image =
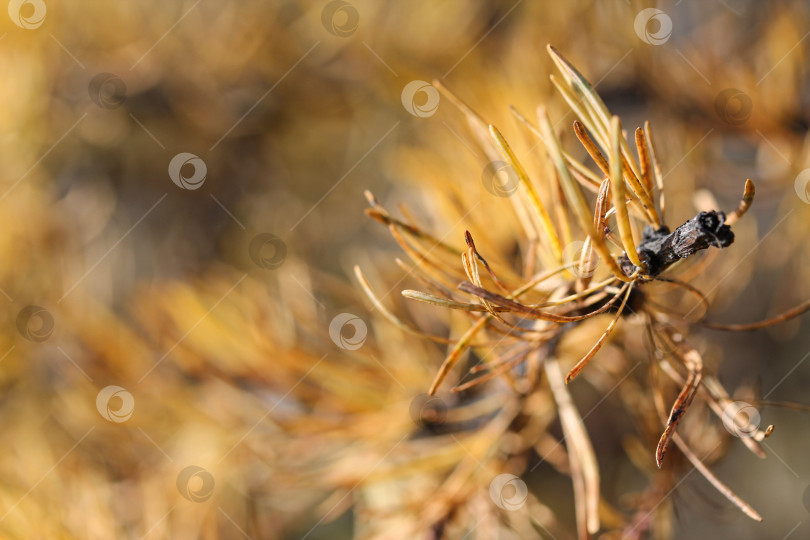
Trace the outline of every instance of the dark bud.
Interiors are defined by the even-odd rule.
[[[720,248],[726,247],[732,244],[734,240],[734,235],[729,226],[725,224],[725,213],[718,211],[701,212],[679,227],[672,233],[665,227],[655,230],[650,227],[646,227],[643,234],[642,241],[638,247],[639,258],[646,266],[646,275],[655,276],[661,273],[677,261],[712,246]],[[619,260],[620,267],[625,274],[629,276],[635,272],[636,268],[626,255],[622,255]]]

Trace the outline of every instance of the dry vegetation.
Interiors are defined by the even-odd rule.
[[[0,338],[0,419],[6,452],[0,462],[0,538],[711,538],[803,538],[810,531],[806,427],[808,322],[801,314],[810,295],[808,232],[810,163],[807,7],[800,2],[669,3],[658,6],[672,23],[633,24],[648,5],[634,2],[309,2],[49,2],[12,4],[1,25],[0,249],[7,260],[0,270],[4,323]],[[173,170],[172,159],[184,151],[202,160]],[[693,233],[664,241],[663,225]],[[424,81],[405,99],[403,89],[412,81]],[[570,60],[544,50],[550,41]]]

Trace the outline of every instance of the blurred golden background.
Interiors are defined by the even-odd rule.
[[[487,160],[476,152],[462,116],[446,98],[424,103],[424,87],[438,78],[514,141],[527,161],[539,150],[509,113],[510,104],[528,116],[545,103],[565,144],[571,148],[573,117],[547,78],[554,70],[544,46],[551,42],[586,75],[628,130],[651,120],[666,178],[669,222],[677,226],[705,207],[735,208],[746,177],[758,185],[753,209],[734,229],[738,240],[700,285],[712,295],[712,318],[729,322],[761,320],[810,297],[810,191],[810,138],[810,9],[801,1],[634,2],[629,1],[545,3],[516,0],[455,2],[289,1],[65,2],[12,0],[0,26],[0,158],[0,228],[2,328],[0,335],[0,423],[5,451],[0,459],[0,538],[463,538],[576,538],[572,488],[564,473],[546,462],[524,478],[541,505],[527,507],[541,527],[509,526],[487,494],[491,472],[481,473],[482,496],[443,521],[428,509],[439,484],[433,474],[479,452],[487,431],[429,451],[430,438],[414,437],[413,400],[425,393],[447,349],[402,332],[364,298],[352,269],[358,263],[385,304],[422,328],[448,332],[444,312],[410,304],[398,293],[419,283],[392,262],[401,253],[386,231],[364,215],[367,188],[391,209],[405,202],[424,229],[462,250],[464,230],[472,230],[501,262],[515,259],[518,223],[481,180]],[[735,443],[712,469],[765,517],[761,524],[746,519],[698,475],[685,470],[665,500],[673,506],[672,538],[806,538],[810,533],[809,413],[762,406],[762,423],[776,426],[764,461]],[[755,334],[696,330],[692,338],[727,389],[743,388],[741,399],[810,403],[810,324],[805,317]],[[623,437],[635,428],[619,402],[585,383],[571,389],[584,412],[599,404],[585,422],[602,469],[603,497],[618,507],[647,481],[624,454]],[[359,348],[346,347],[329,326],[342,313],[352,313],[369,334]],[[609,350],[639,345],[643,339],[621,335]]]

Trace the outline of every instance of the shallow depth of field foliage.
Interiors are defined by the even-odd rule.
[[[506,296],[555,259],[531,199],[502,196],[487,169],[496,136],[471,120],[471,109],[497,128],[536,182],[554,223],[570,222],[569,240],[585,239],[557,179],[561,173],[544,142],[558,136],[561,148],[599,180],[604,176],[577,139],[573,125],[578,116],[548,76],[562,72],[545,48],[550,42],[589,80],[632,143],[636,127],[651,123],[671,230],[705,210],[735,211],[749,177],[757,187],[754,203],[733,227],[734,244],[697,254],[683,265],[683,274],[711,300],[707,320],[737,324],[767,319],[810,299],[810,69],[810,8],[801,1],[644,2],[414,1],[61,2],[12,0],[0,19],[0,318],[0,538],[310,538],[583,538],[598,514],[599,538],[804,538],[810,535],[810,413],[790,404],[810,404],[810,315],[752,332],[725,332],[690,323],[702,315],[696,295],[663,286],[651,299],[689,316],[660,330],[667,336],[683,333],[702,360],[706,378],[757,410],[757,441],[732,433],[700,391],[677,429],[696,457],[764,519],[756,523],[708,483],[679,444],[671,444],[659,471],[654,454],[663,428],[655,400],[668,412],[684,381],[659,371],[645,326],[623,317],[583,372],[566,387],[562,377],[592,347],[615,317],[615,309],[576,324],[550,346],[553,362],[530,356],[479,385],[453,393],[478,362],[510,361],[497,330],[477,336],[431,397],[427,394],[448,354],[482,314],[500,317],[504,302],[450,310],[415,300],[453,295],[462,280]],[[436,104],[407,100],[402,93],[413,80],[443,90]],[[599,469],[598,493],[583,484],[582,463]],[[654,6],[667,16],[639,27],[639,13]],[[609,246],[618,257],[621,234],[612,216]],[[500,474],[514,474],[521,483],[505,487],[493,482]],[[511,289],[499,289],[481,260]],[[548,114],[547,132],[535,112],[540,105]],[[586,192],[591,215],[596,193]]]

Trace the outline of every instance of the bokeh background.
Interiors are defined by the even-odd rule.
[[[483,231],[506,258],[518,241],[514,218],[499,219],[503,203],[482,183],[483,158],[472,149],[462,116],[445,98],[425,109],[424,93],[404,97],[406,84],[439,79],[512,139],[523,140],[527,162],[536,151],[509,113],[510,104],[531,118],[538,103],[547,105],[565,144],[574,149],[567,109],[548,79],[554,68],[544,48],[551,42],[587,76],[627,128],[652,121],[665,173],[669,223],[674,227],[707,206],[733,209],[749,176],[757,184],[757,196],[720,271],[702,277],[713,298],[712,318],[732,323],[762,319],[810,297],[809,202],[810,126],[810,12],[802,1],[608,2],[455,1],[451,2],[294,1],[54,2],[12,0],[0,23],[0,254],[0,329],[0,536],[7,538],[392,538],[402,523],[364,534],[365,510],[392,501],[373,481],[397,472],[386,460],[395,442],[413,426],[407,406],[426,389],[446,351],[398,331],[363,298],[351,268],[359,263],[391,310],[421,317],[424,328],[442,324],[443,312],[409,308],[398,292],[414,285],[392,260],[400,254],[384,228],[364,216],[367,188],[391,208],[406,202],[421,226],[461,249],[464,229]],[[806,412],[762,406],[762,423],[776,425],[762,461],[734,443],[712,468],[765,517],[761,525],[747,519],[715,493],[700,475],[688,475],[668,497],[675,507],[674,538],[804,538],[810,536],[810,418]],[[745,388],[749,400],[810,402],[810,322],[804,318],[761,332],[734,335],[696,329],[693,338],[728,389]],[[603,468],[604,490],[616,499],[644,482],[623,455],[620,438],[629,425],[610,398],[586,422]],[[545,466],[528,479],[533,492],[558,517],[557,538],[574,537],[570,480]],[[368,339],[354,355],[330,340],[330,322],[340,313],[353,313],[368,325]],[[586,410],[601,397],[587,388],[575,394]],[[430,483],[414,487],[424,501],[430,498]],[[665,14],[638,18],[642,10],[654,7]]]

